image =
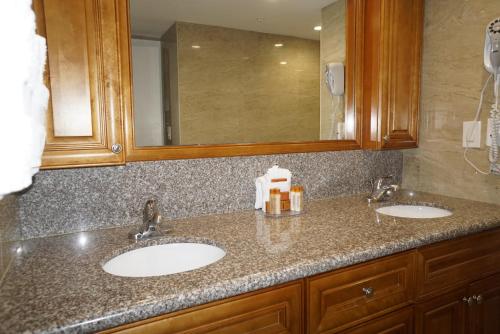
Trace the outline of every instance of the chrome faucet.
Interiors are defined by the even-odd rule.
[[[157,201],[153,199],[146,202],[143,212],[143,223],[141,227],[130,232],[128,237],[131,239],[137,240],[155,237],[161,236],[162,232],[160,231],[159,226],[161,222],[161,216],[159,212]]]
[[[379,202],[387,200],[393,197],[395,192],[400,188],[398,184],[384,184],[384,180],[392,180],[395,178],[391,175],[392,176],[386,176],[375,179],[375,181],[372,181],[372,191],[370,195],[367,199],[369,203],[374,202]]]

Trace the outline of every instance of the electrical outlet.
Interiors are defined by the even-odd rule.
[[[487,146],[491,146],[492,138],[492,127],[493,119],[491,118],[488,119],[487,127],[486,140],[486,144]],[[498,131],[497,138],[500,138],[500,128]]]
[[[463,122],[463,147],[472,148],[480,148],[481,144],[481,121],[470,121],[468,122]]]

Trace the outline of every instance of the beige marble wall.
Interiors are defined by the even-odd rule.
[[[245,143],[258,142],[319,140],[319,134],[319,47],[319,41],[188,23],[177,23],[180,117],[180,144]],[[284,43],[282,48],[275,47],[275,43]],[[279,62],[288,62],[284,66]],[[196,50],[193,45],[199,46]]]
[[[320,115],[320,138],[325,140],[332,139],[342,139],[337,137],[337,124],[345,121],[345,115],[344,96],[336,96],[332,97],[325,82],[325,71],[327,63],[341,63],[345,64],[346,50],[346,31],[345,27],[346,7],[346,0],[338,0],[322,10],[322,28],[320,41],[321,43],[320,60],[320,82],[321,86],[320,103],[321,108]]]
[[[462,122],[473,120],[478,103],[481,89],[488,75],[483,66],[483,52],[486,23],[500,15],[500,0],[426,0],[425,16],[422,89],[420,120],[420,148],[404,152],[404,187],[458,197],[500,204],[500,176],[486,176],[475,173],[473,169],[466,164],[463,158],[462,137]],[[487,150],[484,148],[470,153],[470,158],[483,169],[488,169]],[[483,109],[483,123],[482,140],[484,146],[485,128],[488,108],[492,101],[492,88],[488,88]]]

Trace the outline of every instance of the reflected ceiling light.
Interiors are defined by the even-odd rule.
[[[192,48],[195,49],[199,49],[202,47],[199,45],[192,45]]]
[[[81,247],[85,247],[85,244],[86,246],[88,240],[86,236],[86,235],[81,234],[78,238],[78,242]]]
[[[283,47],[285,45],[282,43],[277,43],[273,45],[278,48],[280,47]]]
[[[322,30],[322,26],[320,25],[316,26],[313,28],[315,31],[321,31]]]
[[[280,64],[282,65],[286,65],[289,63],[286,61],[281,61]]]

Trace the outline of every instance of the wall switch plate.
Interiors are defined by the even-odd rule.
[[[480,148],[481,144],[481,121],[469,121],[467,122],[463,122],[463,147],[472,148]]]
[[[487,146],[491,146],[492,138],[492,127],[493,119],[491,118],[488,119],[487,127],[486,140],[486,144]],[[500,128],[498,131],[497,138],[500,138]]]

